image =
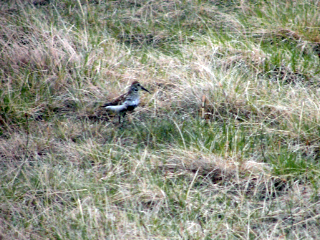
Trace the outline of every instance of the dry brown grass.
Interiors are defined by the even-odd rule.
[[[52,2],[46,5],[37,4],[33,1],[18,1],[1,5],[0,30],[1,76],[0,101],[0,171],[1,181],[0,200],[0,239],[39,239],[50,238],[73,239],[209,239],[232,238],[255,239],[316,239],[319,234],[319,204],[318,181],[319,124],[318,57],[312,46],[317,43],[315,31],[310,28],[317,26],[317,13],[312,10],[305,20],[302,11],[310,6],[305,2],[303,7],[295,3],[279,3],[287,13],[295,6],[293,21],[299,23],[311,20],[308,30],[291,25],[280,18],[267,20],[273,14],[280,14],[271,2],[260,2],[260,16],[256,7],[244,2],[229,2],[155,1],[104,2],[100,1]],[[121,126],[97,107],[124,92],[133,80],[141,82],[152,94],[142,94],[141,105]],[[202,102],[204,106],[205,120],[201,118]]]

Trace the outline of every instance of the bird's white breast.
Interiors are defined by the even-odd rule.
[[[139,98],[134,98],[136,99],[132,99],[125,101],[124,105],[125,104],[128,106],[138,106],[139,104]]]
[[[124,104],[120,105],[114,106],[109,106],[105,107],[106,109],[114,112],[118,112],[117,113],[122,111],[126,109],[128,107]]]

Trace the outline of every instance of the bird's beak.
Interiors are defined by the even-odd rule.
[[[141,89],[149,93],[150,93],[147,89],[141,86]]]

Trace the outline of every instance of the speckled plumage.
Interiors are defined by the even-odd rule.
[[[114,112],[119,114],[119,122],[121,122],[121,116],[124,117],[128,111],[132,111],[139,105],[140,101],[139,90],[143,90],[148,92],[151,93],[149,91],[142,86],[139,82],[135,81],[131,84],[129,91],[126,93],[120,96],[114,100],[110,102],[103,105],[104,108],[109,111]]]

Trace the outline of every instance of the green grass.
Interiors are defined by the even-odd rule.
[[[159,1],[55,1],[37,1],[4,1],[0,7],[0,208],[0,237],[6,239],[263,239],[316,239],[319,234],[319,118],[319,7],[316,1]],[[139,80],[152,94],[143,93],[141,106],[119,126],[117,117],[108,119],[98,106],[124,92],[133,80]],[[205,106],[201,110],[203,95]],[[203,109],[205,117],[200,116]]]

